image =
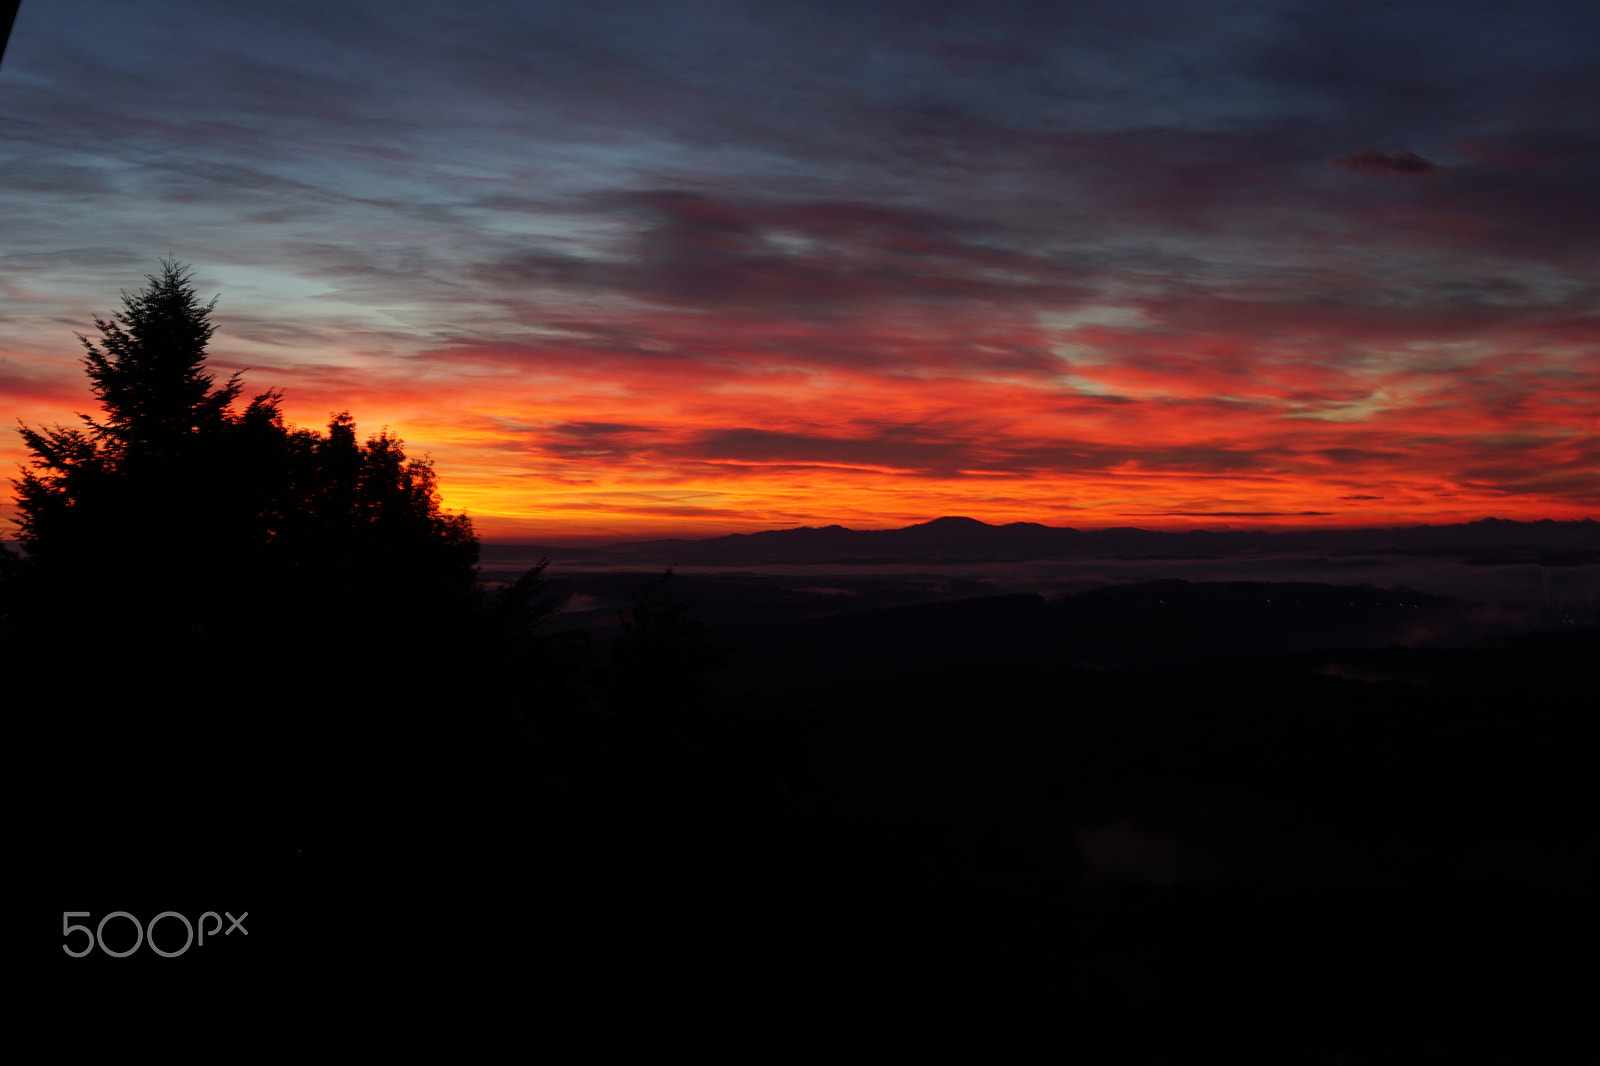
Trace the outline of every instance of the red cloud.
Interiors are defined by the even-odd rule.
[[[1393,177],[1431,177],[1443,172],[1443,168],[1406,149],[1389,154],[1369,146],[1336,160],[1339,165],[1356,172]]]

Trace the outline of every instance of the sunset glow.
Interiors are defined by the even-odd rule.
[[[1600,517],[1600,94],[1592,74],[1600,21],[1576,5],[1468,15],[1441,4],[1425,27],[1386,5],[1244,3],[1224,19],[1209,5],[1129,4],[1127,22],[1081,4],[1045,17],[1026,5],[725,5],[449,5],[237,8],[172,0],[126,7],[84,0],[22,8],[0,78],[0,140],[5,146],[0,389],[8,414],[34,425],[92,410],[74,339],[169,252],[192,264],[202,294],[219,294],[211,362],[221,374],[246,367],[248,389],[284,388],[289,418],[308,426],[348,408],[364,433],[387,426],[436,463],[447,505],[470,513],[483,536],[530,540],[714,534],[801,525],[898,526],[946,515],[1084,527],[1215,528]],[[0,438],[0,461],[13,468],[25,457],[15,434]]]

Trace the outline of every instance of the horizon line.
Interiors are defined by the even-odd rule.
[[[478,535],[478,543],[499,546],[590,548],[669,542],[699,543],[733,537],[747,537],[770,533],[834,530],[862,533],[903,531],[945,521],[959,521],[994,529],[1026,525],[1042,529],[1089,533],[1115,531],[1133,531],[1165,535],[1216,533],[1279,535],[1458,527],[1486,523],[1504,523],[1512,525],[1597,523],[1593,515],[1575,518],[1510,519],[1492,515],[1452,522],[1382,522],[1369,525],[1340,525],[1276,527],[1194,527],[1165,529],[1130,525],[1055,526],[1024,520],[996,524],[964,515],[945,515],[897,526],[873,527],[851,527],[840,524],[784,526],[747,532],[740,531],[698,536],[688,535],[621,537],[605,533],[556,535],[544,540],[513,536]],[[1161,517],[1296,517],[1329,514],[1333,512],[1140,512],[1138,516]],[[18,538],[0,535],[0,545],[21,549]]]
[[[1163,529],[1129,525],[1055,526],[1029,521],[994,523],[962,515],[944,515],[904,525],[877,527],[851,527],[840,524],[784,526],[747,532],[731,532],[699,536],[689,535],[614,537],[607,534],[556,535],[544,540],[502,536],[479,536],[479,542],[488,544],[594,548],[618,545],[678,541],[693,543],[768,533],[833,530],[862,533],[903,531],[949,520],[969,522],[993,529],[1021,526],[1086,533],[1128,530],[1164,534],[1207,533],[1251,533],[1271,535],[1318,533],[1348,533],[1356,531],[1443,528],[1498,522],[1516,525],[1551,523],[1594,523],[1598,520],[1592,515],[1576,518],[1511,519],[1488,515],[1475,519],[1450,522],[1393,522],[1354,526],[1350,525],[1239,528],[1235,527]],[[1328,514],[1333,512],[1213,512],[1205,513],[1171,512],[1144,512],[1148,517],[1293,517]]]

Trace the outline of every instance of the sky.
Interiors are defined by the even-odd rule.
[[[202,296],[218,295],[210,363],[221,373],[246,368],[247,391],[282,387],[289,420],[311,427],[348,408],[364,432],[387,426],[436,463],[446,506],[467,511],[485,538],[549,541],[718,534],[805,525],[895,527],[946,515],[1085,527],[1265,528],[1600,516],[1600,6],[1589,2],[842,0],[495,2],[491,0],[24,0],[0,72],[0,413],[33,425],[92,410],[76,339],[170,255],[191,264]],[[0,465],[14,470],[27,454],[13,433],[0,436]]]

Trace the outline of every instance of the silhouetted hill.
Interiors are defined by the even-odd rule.
[[[985,562],[1113,557],[1171,558],[1284,553],[1446,555],[1484,563],[1532,562],[1547,566],[1573,566],[1600,562],[1600,524],[1592,520],[1522,522],[1489,518],[1470,523],[1363,529],[1265,531],[1156,531],[1129,527],[1087,530],[1019,522],[998,526],[954,515],[898,529],[856,530],[837,525],[735,534],[701,540],[675,539],[618,543],[598,548],[574,549],[508,544],[484,545],[484,563],[537,552],[548,554],[560,565],[691,565],[746,566],[810,564],[875,564],[909,562]]]

